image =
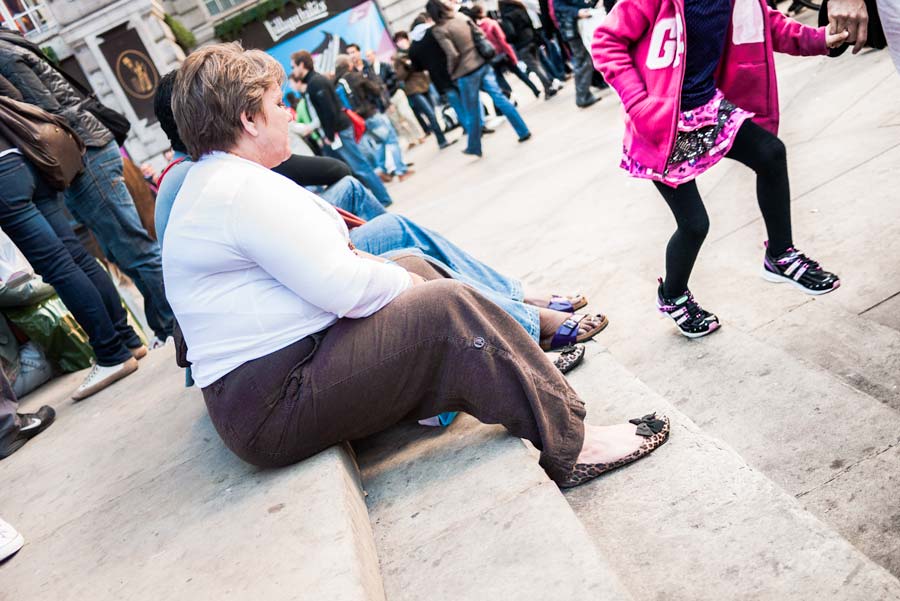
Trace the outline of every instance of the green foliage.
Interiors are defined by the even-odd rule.
[[[272,13],[281,10],[288,4],[294,4],[300,6],[304,5],[306,0],[263,0],[252,7],[216,25],[214,29],[214,35],[222,41],[232,41],[238,38],[241,30],[247,25],[254,22],[260,22],[266,18]]]
[[[188,29],[177,19],[167,14],[164,17],[165,24],[172,30],[176,42],[186,54],[192,50],[196,44],[196,39],[193,33]]]

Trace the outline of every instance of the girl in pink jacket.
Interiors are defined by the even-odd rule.
[[[725,157],[741,162],[757,172],[757,196],[769,238],[763,264],[763,278],[773,282],[789,282],[809,294],[824,294],[838,288],[840,280],[792,246],[790,199],[785,147],[776,135],[779,117],[774,51],[798,55],[823,55],[846,39],[848,32],[833,34],[801,24],[768,7],[766,0],[620,0],[596,32],[592,48],[593,63],[618,93],[624,105],[626,126],[622,167],[633,176],[652,180],[676,217],[677,229],[667,245],[665,280],[659,278],[658,309],[672,318],[685,337],[703,337],[719,328],[718,317],[700,307],[688,289],[689,277],[710,223],[694,179]]]

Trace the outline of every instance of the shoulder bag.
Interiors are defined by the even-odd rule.
[[[496,51],[494,47],[481,30],[473,21],[469,19],[468,23],[472,37],[477,53],[486,60],[489,61],[496,55]]]

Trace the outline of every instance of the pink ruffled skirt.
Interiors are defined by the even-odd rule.
[[[754,114],[739,108],[727,100],[722,92],[717,90],[715,96],[705,105],[689,111],[684,111],[680,114],[675,143],[664,174],[643,165],[625,153],[620,166],[634,177],[656,180],[674,187],[694,179],[717,163],[730,151],[738,131],[745,120],[753,118]]]

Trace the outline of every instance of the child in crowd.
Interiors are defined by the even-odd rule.
[[[825,29],[805,26],[768,7],[765,0],[620,0],[595,34],[592,50],[593,62],[621,97],[626,115],[623,168],[633,176],[652,180],[675,216],[678,228],[667,245],[665,280],[659,279],[658,309],[673,319],[683,335],[694,339],[719,329],[718,317],[701,308],[688,289],[688,279],[710,223],[694,179],[725,157],[741,162],[757,172],[757,198],[769,237],[762,270],[763,277],[772,282],[788,282],[811,295],[825,294],[839,287],[839,278],[796,249],[792,240],[789,185],[785,149],[777,134],[779,115],[774,50],[794,55],[823,55],[846,40],[849,32],[827,33]]]

